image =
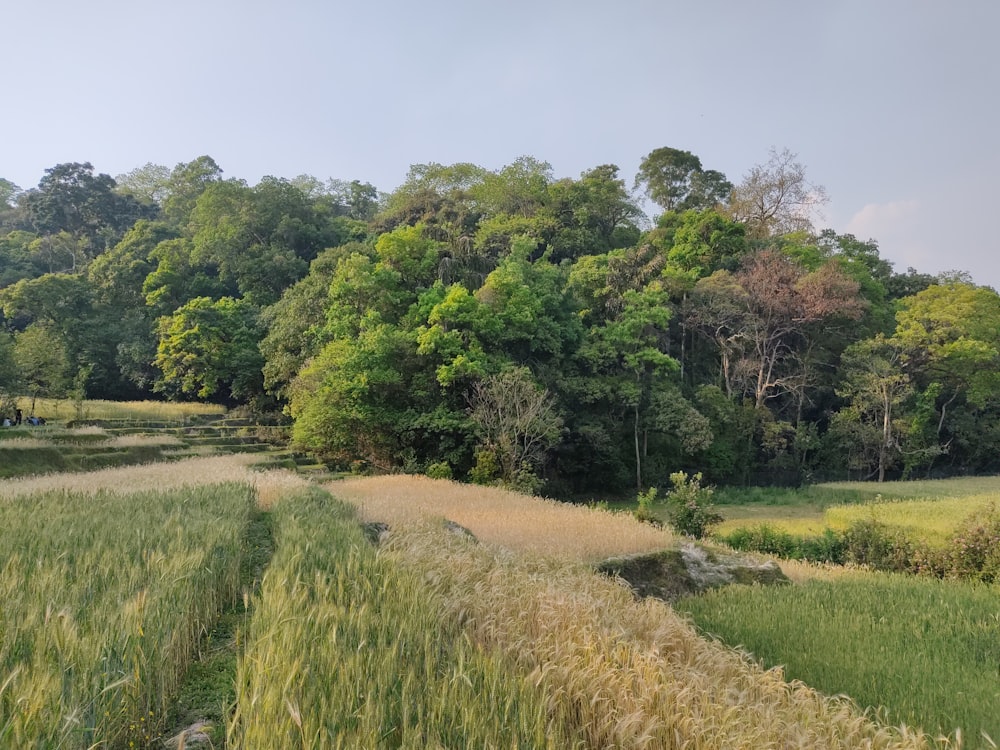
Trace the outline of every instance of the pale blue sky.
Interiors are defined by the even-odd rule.
[[[350,3],[315,0],[36,0],[6,4],[0,15],[5,66],[4,111],[0,119],[0,176],[33,188],[48,167],[66,161],[90,161],[98,171],[118,175],[151,161],[170,167],[208,153],[228,175],[255,183],[263,176],[361,179],[389,192],[403,180],[410,163],[470,161],[495,170],[524,154],[551,162],[557,177],[573,177],[598,164],[616,163],[630,184],[641,157],[661,145],[689,150],[736,182],[773,147],[797,153],[811,180],[825,186],[831,199],[820,225],[874,239],[900,272],[910,265],[925,273],[966,269],[977,282],[1000,288],[1000,254],[996,243],[994,185],[1000,170],[999,57],[994,39],[1000,24],[1000,4],[994,0],[726,0],[639,0],[379,1]]]

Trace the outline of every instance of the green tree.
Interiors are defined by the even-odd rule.
[[[895,466],[902,456],[904,438],[910,429],[902,413],[904,404],[914,393],[909,376],[902,368],[902,353],[897,343],[881,335],[858,342],[845,351],[842,360],[844,379],[837,393],[847,401],[847,406],[836,414],[831,430],[848,452],[850,465],[870,472],[881,482],[885,480],[886,472]]]
[[[356,461],[384,470],[398,466],[406,444],[404,437],[413,415],[409,408],[413,398],[407,374],[413,367],[414,349],[411,337],[389,324],[377,323],[360,331],[355,339],[341,338],[328,342],[316,357],[306,364],[290,387],[290,412],[294,419],[293,440],[295,445],[315,453],[325,460],[346,468]]]
[[[159,206],[170,194],[169,189],[171,170],[167,167],[149,162],[129,172],[116,177],[117,192],[124,195],[130,195],[144,204]]]
[[[267,392],[282,399],[289,397],[288,387],[307,360],[317,355],[322,347],[331,337],[327,324],[327,302],[333,280],[341,261],[355,253],[360,258],[368,259],[359,252],[364,246],[354,244],[324,251],[311,264],[309,274],[286,290],[279,301],[261,310],[261,321],[266,333],[259,346],[265,361],[263,368],[264,385]],[[338,282],[338,288],[350,289],[349,285]],[[355,328],[344,321],[349,329]]]
[[[258,346],[263,333],[259,323],[259,310],[247,301],[228,298],[213,301],[205,296],[188,301],[172,315],[161,318],[158,325],[159,340],[155,362],[162,374],[154,385],[154,390],[171,395],[195,396],[202,399],[219,398],[229,403],[246,402],[262,393],[262,358]]]
[[[72,381],[73,367],[62,337],[52,326],[44,322],[31,325],[15,336],[14,355],[19,375],[18,382],[27,389],[32,398],[30,414],[35,414],[36,401],[38,397],[64,397]]]
[[[190,162],[177,164],[171,172],[165,187],[166,196],[162,200],[162,209],[169,222],[176,227],[183,227],[187,222],[198,199],[208,186],[220,180],[223,171],[210,156],[201,156]]]
[[[667,147],[663,147],[654,150],[641,160],[634,187],[644,187],[646,194],[666,211],[711,208],[726,201],[733,185],[720,172],[703,170],[700,158],[688,151]]]
[[[150,216],[150,210],[133,197],[115,192],[116,183],[108,174],[95,174],[91,163],[65,163],[48,169],[36,189],[27,191],[19,198],[19,204],[23,209],[32,227],[41,234],[68,233],[78,239],[84,238],[95,253],[116,242],[127,229],[139,219]]]

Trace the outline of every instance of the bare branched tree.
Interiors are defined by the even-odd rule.
[[[480,431],[485,448],[495,453],[502,480],[507,483],[514,483],[518,474],[526,469],[533,471],[543,462],[546,452],[560,440],[562,420],[556,412],[554,396],[546,389],[539,387],[526,368],[517,368],[490,376],[476,383],[470,395],[470,414]]]
[[[802,164],[797,161],[797,155],[785,148],[780,152],[772,148],[769,159],[765,164],[754,166],[745,176],[743,180],[732,192],[728,208],[731,218],[746,225],[750,237],[760,239],[800,230],[811,231],[813,214],[829,200],[824,187],[809,182]]]

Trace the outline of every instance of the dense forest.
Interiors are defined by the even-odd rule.
[[[875,242],[816,228],[810,218],[826,196],[789,151],[777,151],[735,183],[687,151],[664,147],[645,155],[632,185],[611,165],[596,166],[574,179],[556,179],[549,164],[525,156],[496,171],[466,163],[414,165],[401,187],[386,195],[364,181],[264,178],[254,186],[230,177],[207,155],[171,168],[150,164],[113,179],[85,163],[58,164],[30,190],[0,179],[0,413],[12,412],[16,396],[204,399],[247,408],[263,418],[289,420],[294,443],[334,466],[364,470],[404,470],[503,484],[565,496],[656,486],[674,471],[700,472],[714,483],[800,483],[822,478],[887,478],[1000,471],[1000,295],[959,273],[937,277],[892,269]]]

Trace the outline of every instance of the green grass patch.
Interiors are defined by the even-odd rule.
[[[825,524],[834,529],[845,529],[855,523],[863,521],[874,521],[900,531],[914,541],[921,541],[935,547],[942,547],[947,543],[958,528],[969,516],[987,511],[992,507],[1000,507],[1000,496],[986,495],[967,495],[959,497],[945,497],[929,500],[890,500],[864,505],[834,507],[827,510],[825,516]]]
[[[828,694],[848,694],[862,706],[885,707],[889,723],[923,727],[925,731],[947,734],[960,727],[969,747],[987,747],[977,739],[982,731],[1000,740],[1000,590],[996,586],[886,574],[860,574],[831,581],[816,581],[793,587],[729,587],[680,601],[675,608],[691,614],[699,628],[733,646],[744,646],[767,666],[784,665],[786,677],[800,680]]]
[[[91,446],[45,445],[27,448],[10,447],[0,442],[0,478],[10,478],[59,472],[84,471],[121,466],[133,465],[155,461],[166,460],[174,446],[138,445],[114,448],[98,445]]]

